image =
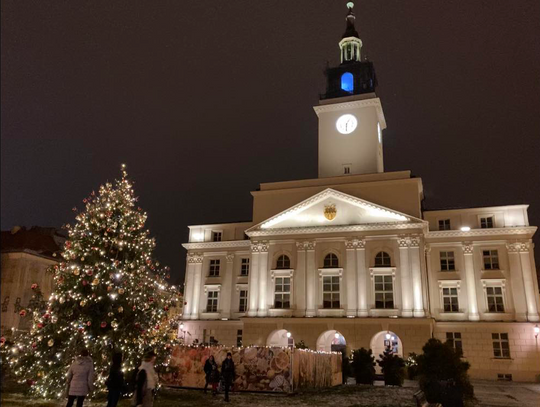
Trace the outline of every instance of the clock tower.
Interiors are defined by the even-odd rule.
[[[326,92],[320,96],[319,105],[314,107],[319,121],[319,165],[318,174],[320,178],[344,175],[376,173],[384,171],[383,166],[382,131],[387,128],[381,104],[375,93],[377,82],[373,64],[361,57],[362,42],[355,28],[354,4],[350,1],[347,5],[346,30],[339,44],[341,55],[341,62],[339,66],[326,69],[327,86]]]

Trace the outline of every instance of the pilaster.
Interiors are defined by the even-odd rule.
[[[259,242],[254,242],[251,246],[251,253],[250,268],[248,288],[249,292],[249,301],[248,316],[252,317],[257,316],[258,306],[259,282]]]
[[[202,270],[203,256],[199,254],[194,254],[187,260],[193,264],[193,299],[191,309],[190,319],[199,319],[200,305],[200,301],[202,286]]]
[[[402,293],[402,306],[401,317],[413,317],[413,294],[410,270],[409,250],[410,238],[402,235],[398,240],[398,244],[400,257],[400,268],[399,270],[401,279]]]
[[[313,241],[309,242],[306,242],[306,267],[307,287],[306,298],[307,302],[306,307],[306,317],[312,317],[316,316],[317,312],[318,293],[317,284],[317,271],[315,255],[315,247],[316,243]]]
[[[534,280],[533,279],[533,273],[531,265],[530,242],[517,242],[506,246],[509,248],[509,256],[516,254],[514,253],[519,253],[520,266],[524,289],[527,314],[527,320],[533,322],[539,321],[540,319],[537,306]]]
[[[367,293],[368,293],[367,286],[368,288],[368,275],[366,266],[365,249],[365,240],[357,240],[356,243],[355,254],[356,252],[356,262],[357,284],[358,289],[357,298],[358,303],[357,316],[360,317],[367,317],[369,314]]]
[[[302,317],[306,315],[306,256],[307,242],[296,242],[297,250],[297,258],[296,269],[294,277],[294,293],[293,304],[295,304],[295,308],[294,315],[298,317]]]
[[[414,305],[414,309],[413,313],[414,317],[421,318],[425,316],[425,313],[423,301],[422,280],[420,253],[420,237],[416,236],[410,237],[409,246],[409,256],[412,274],[413,297]]]
[[[346,316],[353,317],[357,315],[357,309],[358,303],[356,261],[356,249],[358,240],[354,239],[345,241],[346,252],[345,275],[345,289],[342,288],[341,292],[346,292],[346,302],[347,306],[346,311]]]
[[[261,242],[259,245],[259,299],[258,297],[259,305],[257,315],[261,317],[267,316],[268,312],[267,290],[268,274],[268,242]]]
[[[222,318],[230,318],[231,314],[231,306],[233,291],[233,279],[234,269],[233,269],[235,257],[233,253],[228,253],[226,256],[226,269],[225,274],[223,277],[223,288],[220,293],[221,297],[220,303],[222,312],[221,315]]]
[[[474,321],[478,321],[479,319],[478,304],[476,290],[476,282],[473,256],[474,250],[473,244],[470,242],[463,242],[462,247],[464,258],[464,263],[466,280],[467,284],[468,304],[468,316],[469,320]]]

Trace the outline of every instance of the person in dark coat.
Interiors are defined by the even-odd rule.
[[[227,358],[223,361],[222,368],[222,376],[224,381],[225,393],[225,401],[229,403],[229,391],[235,379],[235,367],[234,362],[232,359],[232,354],[228,351]]]
[[[205,380],[204,393],[208,392],[207,391],[207,388],[210,382],[210,376],[212,372],[212,366],[214,365],[218,366],[217,365],[215,361],[214,356],[211,355],[206,361],[203,370],[204,368],[205,376]]]
[[[212,369],[209,376],[209,381],[212,386],[212,395],[215,396],[217,395],[217,391],[220,378],[220,374],[219,372],[217,363],[214,362],[212,365]]]
[[[106,381],[106,385],[108,390],[108,399],[107,407],[116,407],[122,394],[122,391],[124,387],[124,375],[122,371],[122,353],[115,353],[112,358],[112,363],[109,375]]]

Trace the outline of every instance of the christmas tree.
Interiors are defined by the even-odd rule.
[[[9,352],[9,366],[19,381],[29,383],[31,393],[48,398],[61,397],[66,386],[65,381],[67,369],[82,348],[87,348],[93,358],[96,375],[95,387],[98,391],[104,389],[112,354],[119,351],[124,355],[123,369],[127,374],[136,368],[144,351],[152,348],[158,355],[157,368],[167,365],[171,347],[176,343],[175,322],[169,316],[169,308],[174,306],[175,288],[166,283],[168,268],[161,267],[151,256],[156,243],[145,228],[146,214],[136,204],[137,200],[123,164],[121,179],[101,186],[98,192],[83,200],[86,210],[77,213],[74,226],[66,225],[68,236],[60,263],[50,268],[54,276],[55,288],[47,302],[41,301],[41,292],[35,283],[31,288],[35,291],[31,309],[22,309],[21,316],[33,317],[32,330],[16,340]]]

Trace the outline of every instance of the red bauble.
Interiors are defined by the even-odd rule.
[[[104,320],[103,322],[101,322],[100,326],[102,327],[100,328],[104,328],[108,325],[107,324]]]
[[[43,316],[44,319],[48,319],[50,316],[50,314],[49,313],[45,313]]]
[[[153,297],[149,297],[149,302],[153,302],[154,300],[154,298]]]
[[[166,305],[164,308],[165,311],[168,311],[169,309],[168,305],[167,307]]]
[[[24,309],[20,311],[19,314],[21,317],[25,317],[26,315],[26,309],[25,311]]]
[[[38,323],[37,328],[38,326],[38,330],[39,329],[43,328],[43,324],[42,323]]]
[[[83,279],[82,282],[82,283],[85,287],[88,283],[87,281]]]
[[[91,321],[87,321],[87,326],[91,326]]]
[[[35,342],[32,343],[32,348],[36,348],[37,347],[37,343]]]
[[[35,283],[31,285],[31,289],[33,290],[37,288],[39,286],[37,285],[39,284]]]
[[[93,274],[93,273],[92,269],[88,269],[86,273],[88,274],[86,275],[92,276]]]

